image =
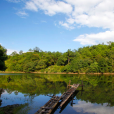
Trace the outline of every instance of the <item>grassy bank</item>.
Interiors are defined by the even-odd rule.
[[[36,73],[41,74],[90,74],[99,75],[103,74],[108,75],[114,75],[114,73],[76,73],[68,72],[70,73],[62,72],[46,72],[44,69],[44,72],[38,71],[34,72],[30,72],[30,73],[34,73],[38,74]],[[22,72],[12,71],[0,71],[0,73],[24,73],[26,72]]]

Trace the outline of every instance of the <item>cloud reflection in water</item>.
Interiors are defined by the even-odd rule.
[[[75,104],[73,107],[74,110],[76,110],[76,112],[81,112],[91,114],[114,114],[114,107],[106,106],[109,104],[107,103],[102,104],[104,105],[98,104],[93,104],[89,102],[82,101],[78,101],[78,104]]]

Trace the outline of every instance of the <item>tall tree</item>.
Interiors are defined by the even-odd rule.
[[[38,47],[36,47],[32,50],[35,52],[40,52],[40,48]]]
[[[7,50],[3,47],[0,45],[0,70],[5,70],[6,69],[5,64],[5,62],[4,62],[7,58],[7,53],[6,55]]]
[[[14,56],[18,54],[15,50],[14,52],[11,53],[11,56]]]
[[[73,52],[72,53],[71,49],[68,49],[66,53],[68,59],[66,60],[68,60],[68,64],[69,64],[70,60],[75,56]]]
[[[22,55],[23,53],[22,49],[21,51],[20,49],[19,54]]]

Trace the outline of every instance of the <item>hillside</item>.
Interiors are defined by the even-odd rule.
[[[77,50],[75,50],[71,51],[70,49],[66,50],[68,51],[63,53],[59,52],[46,52],[42,51],[37,48],[34,50],[30,50],[29,52],[17,54],[18,53],[14,53],[8,56],[8,58],[5,62],[7,69],[7,71],[14,71],[29,72],[33,72],[37,71],[44,72],[62,72],[85,73],[110,73],[114,72],[114,42],[109,42],[109,45],[101,44],[80,48]]]

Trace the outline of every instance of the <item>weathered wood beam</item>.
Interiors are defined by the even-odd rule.
[[[52,107],[41,107],[41,109],[52,109]]]

